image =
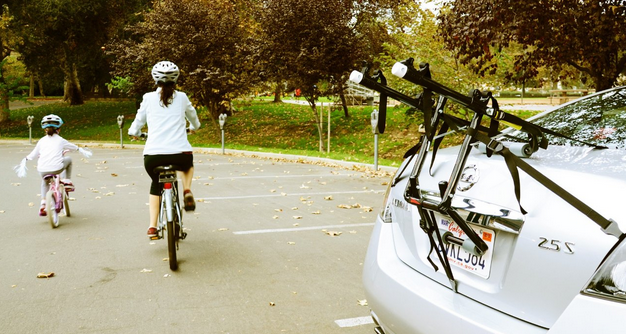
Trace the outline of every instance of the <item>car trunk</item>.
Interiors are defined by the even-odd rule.
[[[501,156],[488,157],[473,148],[465,165],[466,176],[471,175],[472,179],[465,178],[459,185],[463,190],[456,190],[452,205],[489,246],[487,253],[481,257],[468,253],[457,246],[447,246],[448,256],[459,293],[495,309],[541,327],[550,328],[575,295],[580,291],[616,240],[602,231],[597,224],[520,170],[521,204],[528,214],[523,215],[515,196],[511,175]],[[616,204],[616,199],[622,197],[618,191],[626,188],[626,166],[621,161],[623,153],[616,150],[596,150],[572,147],[551,147],[547,150],[541,150],[525,161],[605,217],[624,223],[623,209]],[[397,254],[405,264],[445,286],[451,285],[426,233],[419,227],[420,216],[417,208],[404,200],[404,193],[412,166],[409,166],[392,190],[388,207],[393,222],[394,242]],[[440,199],[438,183],[449,179],[457,154],[456,148],[439,151],[430,176],[426,166],[417,180],[424,200],[437,205]],[[436,214],[436,220],[441,234],[449,233],[462,239],[467,238],[448,216]],[[428,258],[440,269],[436,272]]]

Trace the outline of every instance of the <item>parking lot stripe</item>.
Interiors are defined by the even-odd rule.
[[[340,327],[353,327],[367,324],[371,324],[373,323],[373,319],[369,316],[364,316],[366,317],[361,317],[345,319],[336,320],[335,323]]]
[[[216,197],[209,197],[197,198],[205,201],[208,200],[227,200],[234,199],[257,198],[279,197],[290,196],[305,196],[320,195],[343,194],[348,194],[371,193],[384,193],[384,191],[370,190],[366,190],[362,191],[349,191],[327,192],[305,193],[294,193],[276,194],[254,195],[238,196]]]
[[[333,228],[357,227],[364,226],[373,226],[375,223],[359,223],[357,224],[353,224],[331,225],[322,226],[302,227],[287,228],[277,229],[265,229],[257,230],[239,231],[235,231],[232,233],[238,235],[255,234],[270,233],[291,232],[313,230],[319,230]]]
[[[215,177],[211,180],[218,180],[241,179],[268,179],[289,178],[296,178],[321,179],[331,177],[352,177],[352,174],[341,174],[319,175],[293,175],[288,174],[284,175],[253,175],[231,176],[227,176]]]

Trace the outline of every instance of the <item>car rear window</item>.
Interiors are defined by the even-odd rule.
[[[626,148],[626,87],[623,87],[583,99],[548,113],[532,121],[534,123],[575,139],[612,148]],[[550,145],[565,145],[578,146],[582,144],[558,137],[547,135]]]

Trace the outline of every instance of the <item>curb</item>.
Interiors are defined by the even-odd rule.
[[[397,171],[398,167],[384,166],[378,165],[378,171],[374,171],[374,164],[369,164],[343,161],[324,158],[285,154],[249,151],[242,150],[224,149],[224,155],[242,156],[254,158],[258,158],[274,160],[286,160],[291,162],[312,164],[330,166],[335,166],[347,169],[372,173],[382,176],[392,176]],[[124,144],[124,148],[120,148],[120,144],[107,143],[83,141],[72,141],[73,143],[80,144],[80,146],[125,149],[143,149],[144,145],[132,144]],[[209,154],[222,155],[222,148],[211,148],[193,147],[194,152],[205,154]],[[27,140],[0,139],[0,143],[21,143],[24,145],[29,145]]]

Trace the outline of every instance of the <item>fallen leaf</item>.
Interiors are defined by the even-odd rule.
[[[139,272],[144,273],[150,273],[153,271],[150,269],[144,269],[146,268],[143,269]]]
[[[30,207],[33,207],[35,205],[33,204],[35,203],[32,202],[28,203],[29,208]]]
[[[166,274],[162,277],[167,278],[171,276],[170,274]]]
[[[20,183],[11,183],[12,186],[19,186],[22,184]]]
[[[298,210],[298,207],[292,207],[291,210]]]
[[[54,273],[52,272],[48,273],[39,273],[37,274],[37,278],[49,278],[54,276]]]
[[[277,305],[273,302],[269,302],[269,306],[274,306]]]
[[[358,304],[361,306],[368,306],[368,303],[366,299],[362,299],[364,300],[357,300]]]
[[[117,188],[127,187],[130,185],[128,184],[119,184],[121,185],[116,185]]]
[[[294,245],[297,243],[293,242],[288,242],[289,245]]]
[[[230,229],[227,228],[219,228],[218,231],[226,231]]]
[[[327,200],[333,200],[333,196],[331,195],[329,196],[325,196],[324,199]]]
[[[294,219],[301,219],[304,217],[300,216],[293,216]]]
[[[3,213],[1,214],[5,213],[5,210],[0,210],[0,213]]]
[[[119,175],[115,173],[111,173],[111,176],[116,177]]]
[[[113,192],[109,192],[104,195],[106,196],[112,196],[116,194]]]
[[[341,204],[336,206],[339,208],[348,209],[352,208],[352,206],[351,205]]]
[[[338,236],[342,234],[342,232],[338,231],[325,231],[326,234],[332,237]]]
[[[281,209],[274,209],[274,211],[279,212],[283,212],[283,210]]]
[[[308,189],[311,187],[309,187],[304,184],[303,184],[299,187],[302,189]]]
[[[275,219],[279,219],[279,216],[275,215],[271,218]]]
[[[321,214],[322,213],[318,210],[313,212],[311,213],[317,215]]]

